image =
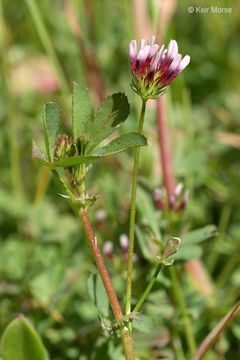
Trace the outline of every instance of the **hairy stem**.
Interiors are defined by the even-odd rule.
[[[100,249],[97,243],[97,239],[91,225],[87,211],[81,211],[80,209],[79,216],[81,221],[85,232],[87,236],[96,264],[102,280],[109,299],[110,304],[112,308],[116,320],[120,320],[123,316],[123,314],[118,300],[111,281],[109,274],[105,265],[103,257]],[[124,348],[126,360],[134,360],[134,352],[131,334],[126,326],[121,329],[122,340]]]
[[[116,320],[120,320],[123,316],[122,311],[111,281],[110,277],[106,268],[102,254],[97,242],[97,239],[91,225],[87,211],[80,211],[79,216],[88,239],[95,261],[103,282],[105,288]]]
[[[97,239],[91,225],[87,210],[81,210],[77,211],[76,203],[75,198],[80,196],[79,195],[78,191],[74,185],[70,174],[68,169],[66,167],[65,172],[67,177],[73,193],[70,190],[64,181],[60,176],[58,172],[54,170],[52,172],[54,176],[64,189],[72,202],[77,213],[82,223],[83,227],[88,239],[96,264],[104,286],[112,309],[114,314],[115,319],[118,321],[123,317],[123,314],[116,294],[112,284],[111,279],[108,272],[100,249],[97,243]],[[132,335],[128,328],[129,327],[121,326],[121,332],[122,342],[124,349],[126,360],[134,360],[134,351],[132,339]]]
[[[129,314],[131,311],[131,304],[132,282],[132,266],[133,262],[134,240],[134,229],[135,225],[136,205],[136,199],[137,183],[139,163],[139,157],[140,149],[138,146],[135,151],[134,166],[132,180],[131,206],[130,216],[129,235],[129,247],[128,252],[127,275],[126,298],[126,314]],[[142,106],[138,128],[138,132],[141,133],[142,131],[145,113],[146,105],[146,100],[142,100]]]

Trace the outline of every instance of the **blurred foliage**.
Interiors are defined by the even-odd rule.
[[[181,52],[191,54],[191,65],[173,84],[165,97],[171,137],[176,181],[183,182],[190,191],[190,198],[186,211],[172,220],[176,226],[169,230],[165,215],[155,207],[152,196],[154,188],[162,186],[155,120],[156,110],[154,102],[149,103],[144,131],[148,136],[151,148],[141,149],[141,166],[137,206],[136,259],[134,266],[133,303],[137,301],[153,270],[153,260],[158,252],[158,239],[166,240],[167,236],[180,236],[181,231],[202,228],[208,224],[216,224],[219,235],[202,243],[185,246],[185,254],[176,264],[197,342],[200,343],[221,317],[225,315],[239,297],[240,283],[239,253],[240,249],[239,174],[240,124],[239,120],[240,106],[239,84],[240,62],[240,1],[233,2],[201,0],[201,7],[214,5],[233,8],[233,14],[188,14],[188,6],[199,5],[199,1],[181,0],[165,34],[165,43],[173,37],[178,41]],[[52,360],[84,359],[122,359],[120,340],[109,333],[107,320],[98,321],[98,313],[87,291],[87,284],[90,273],[95,273],[95,267],[79,222],[68,202],[59,195],[61,191],[48,172],[31,159],[31,138],[43,139],[41,127],[41,110],[44,102],[55,101],[63,105],[61,114],[66,132],[70,123],[70,95],[63,94],[58,84],[58,75],[40,39],[26,1],[4,0],[1,21],[0,147],[1,176],[0,181],[0,333],[20,312],[29,317],[42,338]],[[80,25],[85,48],[98,62],[107,94],[120,91],[127,94],[131,107],[131,114],[120,132],[135,131],[140,101],[130,88],[131,77],[128,58],[128,44],[134,35],[131,1],[91,0],[86,1],[68,0]],[[119,235],[128,232],[128,225],[132,156],[130,152],[96,163],[87,181],[92,192],[100,195],[90,214],[96,230],[100,246],[108,239],[114,243],[114,262],[106,261],[120,299],[124,298],[126,267],[119,244]],[[143,309],[140,322],[134,320],[137,359],[148,359],[161,354],[170,354],[173,348],[185,349],[185,344],[181,337],[182,323],[172,295],[170,278],[167,269],[161,274]],[[51,2],[44,0],[36,2],[70,89],[73,80],[89,87],[83,52],[71,30],[61,1]],[[219,359],[218,354],[225,354],[225,360],[235,360],[240,357],[240,326],[238,320],[224,333],[216,346],[206,359]],[[199,256],[206,265],[215,291],[208,297],[201,294],[184,266],[185,261]],[[106,217],[102,225],[98,222],[96,213],[100,209],[104,209]],[[91,87],[92,97],[97,102],[95,92]],[[157,7],[158,1],[151,0],[151,5]],[[104,303],[104,316],[108,311]]]

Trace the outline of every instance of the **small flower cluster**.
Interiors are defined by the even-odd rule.
[[[97,224],[99,228],[102,228],[105,224],[106,216],[106,212],[105,210],[101,208],[102,209],[98,209],[96,212],[96,216],[95,214]]]
[[[119,241],[122,252],[122,260],[124,264],[126,263],[128,256],[129,240],[127,235],[125,234],[121,234],[119,238]],[[111,263],[114,259],[113,246],[113,243],[110,241],[106,241],[103,246],[103,252],[108,258]]]
[[[65,134],[61,135],[59,135],[56,140],[55,149],[55,158],[58,159],[65,157],[74,156],[76,152],[76,150],[74,142],[72,138]]]
[[[176,211],[181,212],[185,210],[189,197],[189,192],[188,188],[182,195],[183,186],[184,187],[182,183],[179,183],[175,188],[173,195],[170,198],[168,206],[167,206],[166,202],[166,198],[164,190],[165,189],[155,188],[153,194],[153,199],[156,205],[156,207],[160,210],[164,210],[164,209],[168,208],[172,211]]]
[[[132,86],[133,90],[139,94],[144,100],[157,98],[165,92],[166,88],[176,77],[179,74],[186,68],[190,61],[190,56],[186,55],[183,59],[181,54],[178,53],[178,46],[175,40],[170,40],[168,47],[164,51],[164,46],[163,44],[159,51],[159,45],[154,43],[155,41],[155,36],[151,36],[147,41],[146,46],[144,38],[140,42],[140,47],[138,52],[136,39],[131,41],[129,47],[129,53],[133,77]]]
[[[89,140],[85,135],[81,136],[81,135],[74,141],[72,138],[65,134],[61,135],[59,135],[56,140],[55,147],[55,158],[57,159],[69,157],[79,155],[84,155],[86,151],[86,150]]]
[[[57,160],[76,156],[85,155],[86,153],[87,147],[89,140],[85,135],[81,136],[81,135],[75,140],[67,135],[63,134],[58,136],[56,140],[55,147],[55,159]],[[88,171],[91,167],[92,164],[88,165],[84,163],[67,168],[70,174],[74,185],[79,186],[77,185],[82,185],[84,181]]]

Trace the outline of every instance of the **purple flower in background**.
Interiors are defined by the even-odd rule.
[[[155,99],[164,93],[167,87],[179,73],[181,73],[190,62],[190,56],[186,55],[183,59],[181,54],[178,53],[178,46],[176,40],[170,40],[168,47],[164,50],[164,44],[159,50],[159,45],[154,43],[156,36],[152,36],[147,40],[147,44],[145,46],[145,40],[141,39],[139,51],[137,49],[137,44],[136,40],[131,40],[129,47],[129,53],[133,77],[132,88],[136,92],[144,99]]]
[[[153,194],[153,199],[156,205],[159,210],[163,210],[164,206],[162,199],[162,193],[163,193],[162,189],[158,188],[155,188]]]
[[[123,262],[126,262],[128,257],[129,240],[127,235],[125,234],[121,234],[119,238],[120,245],[122,250],[122,254]]]
[[[114,260],[113,247],[113,243],[110,241],[106,241],[103,246],[103,253],[108,257],[109,261],[113,261]]]

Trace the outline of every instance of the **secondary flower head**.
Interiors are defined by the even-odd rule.
[[[146,46],[144,38],[140,42],[140,47],[138,52],[136,39],[131,41],[129,47],[129,53],[133,77],[132,86],[133,90],[146,100],[149,99],[153,99],[157,98],[165,92],[166,88],[173,80],[177,75],[183,71],[190,61],[190,56],[186,55],[183,59],[181,54],[178,53],[178,46],[176,40],[170,40],[168,47],[165,50],[163,44],[159,49],[159,45],[154,43],[155,39],[155,36],[151,36],[147,41]]]

